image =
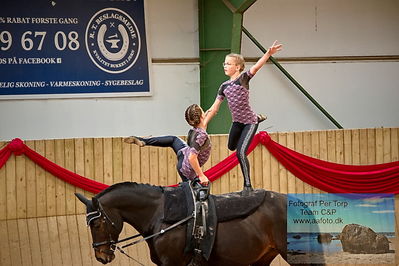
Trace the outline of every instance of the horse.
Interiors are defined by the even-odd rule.
[[[86,205],[87,213],[87,222],[90,227],[96,259],[103,264],[111,262],[115,257],[114,253],[124,221],[134,227],[145,239],[148,245],[152,262],[157,265],[168,266],[180,266],[189,265],[195,255],[185,252],[187,223],[182,223],[169,230],[170,225],[163,222],[165,196],[163,187],[131,182],[125,182],[112,185],[96,195],[90,200],[79,194],[75,193],[79,200]],[[259,266],[269,265],[279,253],[286,261],[287,257],[287,233],[286,229],[287,221],[286,195],[270,191],[266,191],[264,199],[259,207],[249,216],[218,223],[213,248],[208,261],[202,260],[200,265]],[[163,230],[168,231],[160,233]]]

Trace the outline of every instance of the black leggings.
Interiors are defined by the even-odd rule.
[[[232,151],[237,150],[236,154],[240,164],[244,179],[244,186],[251,187],[250,174],[250,168],[248,159],[246,153],[251,142],[258,128],[258,124],[244,124],[237,122],[233,122],[230,130],[228,142],[228,148]]]
[[[184,148],[188,146],[187,143],[178,137],[174,136],[161,136],[157,137],[144,138],[136,137],[147,145],[149,146],[166,147],[171,147],[177,156],[177,171],[184,182],[188,181],[189,179],[182,174],[181,171],[182,164],[184,159],[184,154],[180,151]]]

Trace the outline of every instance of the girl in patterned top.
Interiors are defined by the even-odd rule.
[[[272,55],[281,50],[282,45],[275,41],[265,54],[247,71],[242,73],[245,62],[243,56],[238,54],[230,54],[226,56],[223,65],[225,74],[231,78],[222,83],[219,89],[214,103],[208,111],[217,112],[224,98],[227,98],[228,105],[232,115],[233,122],[229,133],[228,146],[229,150],[237,150],[237,156],[240,164],[244,179],[244,194],[248,194],[252,189],[249,170],[249,164],[246,153],[258,127],[258,123],[264,120],[265,117],[257,115],[251,108],[249,104],[249,81],[266,62]]]
[[[206,131],[207,126],[212,117],[216,114],[210,111],[205,114],[198,104],[193,104],[188,107],[185,112],[185,119],[192,127],[189,132],[187,142],[185,142],[177,136],[164,136],[144,138],[132,136],[130,137],[124,138],[124,142],[131,144],[135,144],[141,147],[146,146],[171,147],[177,155],[177,170],[183,181],[193,180],[198,177],[202,185],[208,185],[209,180],[203,172],[201,168],[209,158],[211,149],[211,145],[209,137]]]

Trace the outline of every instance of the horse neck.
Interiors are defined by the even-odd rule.
[[[138,184],[137,187],[127,188],[129,189],[124,188],[110,192],[110,193],[103,196],[107,205],[111,208],[117,209],[123,221],[128,223],[135,228],[138,232],[143,233],[148,232],[152,226],[153,218],[156,213],[159,209],[163,193],[154,187],[147,185],[142,185]]]

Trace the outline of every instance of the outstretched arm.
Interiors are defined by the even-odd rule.
[[[209,180],[205,174],[203,172],[200,166],[198,159],[198,155],[192,152],[189,155],[189,162],[192,167],[199,178],[202,185],[208,185],[209,181]]]
[[[273,44],[261,58],[257,61],[255,65],[250,68],[250,73],[253,75],[255,75],[260,68],[266,63],[270,56],[274,55],[274,54],[282,49],[282,44],[277,44],[277,39]]]
[[[207,126],[211,119],[218,113],[220,106],[223,100],[216,98],[215,102],[213,104],[205,113],[205,117],[204,122],[205,126]]]

